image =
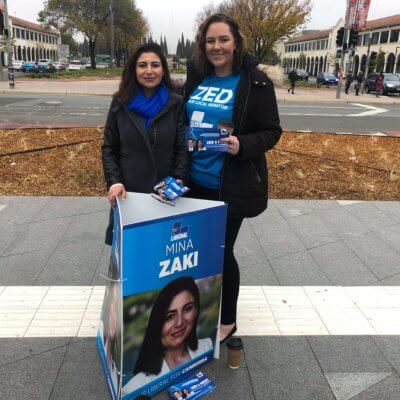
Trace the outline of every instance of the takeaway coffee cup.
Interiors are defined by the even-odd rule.
[[[237,337],[233,337],[227,342],[228,354],[228,359],[227,366],[232,369],[236,369],[239,368],[240,363],[243,349],[243,344],[241,339]]]

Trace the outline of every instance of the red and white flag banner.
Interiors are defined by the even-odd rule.
[[[354,28],[358,31],[362,30],[365,28],[368,16],[369,9],[371,0],[347,0],[346,14],[345,25],[346,29]]]

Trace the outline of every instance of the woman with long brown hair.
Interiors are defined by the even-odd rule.
[[[184,123],[184,116],[182,98],[171,90],[171,81],[166,60],[159,45],[152,43],[142,45],[133,53],[125,64],[119,89],[113,98],[108,115],[104,133],[104,142],[102,148],[102,156],[104,172],[110,205],[114,205],[117,196],[126,197],[126,191],[150,193],[156,183],[167,176],[171,176],[182,181],[186,179],[188,158],[185,144]],[[106,243],[111,245],[112,241],[112,211],[106,234]]]
[[[266,74],[258,69],[256,60],[246,52],[244,39],[239,26],[231,17],[223,14],[214,14],[205,20],[199,28],[196,40],[195,62],[188,65],[187,80],[184,89],[188,124],[198,128],[227,128],[230,132],[230,136],[220,141],[228,144],[228,152],[218,152],[196,151],[191,153],[188,184],[191,188],[190,197],[225,201],[228,205],[228,214],[225,245],[221,318],[221,341],[227,340],[236,330],[236,315],[240,281],[239,268],[233,252],[234,245],[244,218],[257,216],[267,208],[267,168],[265,152],[273,148],[280,138],[281,128],[273,84]]]

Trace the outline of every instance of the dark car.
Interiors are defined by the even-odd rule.
[[[298,69],[296,70],[297,80],[305,81],[308,81],[309,75],[304,69]]]
[[[384,77],[383,88],[383,94],[396,93],[400,94],[400,79],[397,74],[389,73],[383,73]],[[375,72],[368,75],[366,82],[366,92],[369,93],[372,91],[376,91],[376,79],[381,74]]]
[[[321,72],[317,77],[316,82],[317,84],[328,85],[337,85],[339,81],[339,79],[334,75],[330,73],[325,72]]]
[[[24,61],[21,68],[22,72],[29,72],[38,73],[39,71],[39,67],[37,62],[35,61]]]
[[[49,62],[38,61],[39,72],[42,73],[46,73],[55,72],[56,70],[53,64]]]

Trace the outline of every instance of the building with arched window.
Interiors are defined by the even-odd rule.
[[[354,57],[351,57],[351,64],[350,69],[356,74],[359,70],[370,72],[378,68],[386,72],[400,72],[400,14],[392,16],[368,21],[364,30],[359,33],[357,45],[354,51]],[[329,29],[306,34],[293,38],[287,41],[280,47],[281,51],[280,54],[281,63],[287,71],[294,67],[304,69],[311,75],[317,75],[321,72],[327,72],[336,73],[339,67],[340,50],[336,44],[337,31],[344,25],[344,20],[342,17],[335,26]],[[379,52],[384,53],[384,61],[381,65],[377,65],[375,61]],[[367,62],[369,66],[367,69]]]
[[[54,29],[46,29],[40,25],[32,22],[15,17],[9,16],[9,29],[11,38],[13,54],[12,57],[13,61],[37,61],[40,59],[58,60],[58,47],[61,42],[60,33]],[[4,51],[0,54],[2,63],[0,65],[7,65],[7,55]]]

